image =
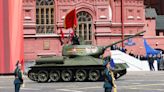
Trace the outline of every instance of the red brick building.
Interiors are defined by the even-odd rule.
[[[164,0],[145,0],[145,7],[149,9],[151,8],[152,10],[152,8],[156,11],[157,15],[155,19],[156,19],[156,27],[155,36],[153,37],[148,37],[149,42],[154,48],[158,49],[162,49],[163,51],[163,47],[162,44],[164,43],[161,43],[164,35],[164,25],[163,27],[164,21]],[[149,13],[151,16],[152,14],[151,12],[151,14]],[[154,44],[155,43],[157,44]]]
[[[158,15],[164,15],[164,0],[145,0],[145,2],[144,2],[146,7],[150,7],[155,8]]]
[[[148,42],[152,47],[164,49],[164,42],[160,41],[160,40],[164,39],[163,37],[157,37],[155,29],[156,29],[156,18],[155,13],[151,18],[149,13],[147,18],[145,15],[145,9],[144,0],[23,0],[24,27],[25,61],[34,61],[38,55],[61,55],[61,49],[62,47],[59,40],[60,36],[60,29],[61,27],[65,34],[65,39],[69,35],[69,31],[64,29],[63,23],[65,15],[71,10],[75,8],[77,12],[78,23],[77,32],[78,36],[83,40],[83,44],[102,45],[107,45],[112,43],[115,41],[120,40],[123,36],[125,37],[133,34],[137,32],[147,30],[147,32],[143,35],[133,38],[132,41],[136,43],[134,46],[128,46],[124,45],[128,51],[133,50],[135,54],[140,54],[144,55],[143,37],[146,38]],[[152,11],[153,14],[153,9],[148,9],[148,11]],[[122,46],[119,43],[118,46]]]

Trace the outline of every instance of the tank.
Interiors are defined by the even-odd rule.
[[[142,32],[137,33],[122,40],[116,42],[107,46],[103,46],[83,45],[67,45],[63,46],[62,51],[62,56],[40,56],[37,58],[34,66],[29,67],[30,69],[28,72],[28,78],[32,80],[33,81],[41,82],[45,82],[54,81],[52,82],[62,81],[66,82],[73,81],[77,81],[81,82],[86,81],[99,81],[104,80],[103,75],[104,68],[103,63],[104,62],[103,58],[101,58],[107,48],[111,47],[113,45],[117,44],[130,38],[132,38],[141,34],[145,32],[146,31],[142,31]],[[117,63],[115,64],[114,75],[116,79],[126,74],[126,70],[128,67],[129,66],[125,63]]]

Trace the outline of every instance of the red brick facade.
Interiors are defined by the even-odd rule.
[[[91,16],[92,20],[91,26],[92,38],[91,43],[92,41],[92,45],[107,45],[112,43],[121,39],[122,35],[121,31],[122,29],[121,24],[122,26],[121,17],[121,0],[54,0],[54,33],[52,34],[37,34],[36,31],[36,0],[23,0],[23,5],[24,23],[24,35],[25,59],[27,61],[34,61],[38,55],[61,55],[61,49],[62,47],[59,40],[60,32],[60,28],[62,27],[64,33],[66,34],[70,33],[66,30],[65,30],[63,25],[64,17],[70,10],[76,8],[78,14],[81,12],[86,12]],[[122,10],[124,18],[124,36],[128,36],[136,33],[142,31],[147,30],[145,34],[134,38],[131,40],[137,44],[133,46],[126,46],[125,44],[125,48],[128,49],[128,52],[132,50],[137,54],[144,55],[145,52],[143,44],[143,38],[145,38],[149,41],[147,41],[152,47],[164,49],[164,42],[160,41],[164,39],[163,37],[156,37],[155,34],[155,19],[150,19],[146,20],[145,15],[144,0],[122,0],[123,2],[123,8]],[[118,44],[119,47],[122,44]]]

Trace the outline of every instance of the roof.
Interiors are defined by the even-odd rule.
[[[145,11],[145,17],[148,18],[152,18],[150,19],[155,18],[157,17],[157,14],[155,8],[146,8]]]
[[[164,30],[164,15],[158,15],[156,19],[156,30]]]

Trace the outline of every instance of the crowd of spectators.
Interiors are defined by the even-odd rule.
[[[142,55],[135,54],[132,49],[129,53],[127,53],[127,49],[125,48],[119,47],[116,45],[112,45],[111,48],[111,50],[119,50],[127,54],[129,54],[129,55],[134,57],[140,60],[147,60],[146,56]]]
[[[127,52],[127,49],[125,48],[119,47],[116,45],[112,45],[111,48],[111,50],[119,50],[125,53]]]
[[[163,57],[164,53],[162,56],[162,53],[161,53],[157,55],[152,55],[152,57],[149,57],[145,55],[146,56],[142,55],[138,55],[133,52],[133,50],[132,50],[128,53],[127,53],[127,49],[125,48],[119,47],[115,45],[112,45],[111,48],[111,50],[119,50],[123,52],[130,55],[131,56],[136,58],[140,60],[144,60],[148,61],[150,68],[151,71],[155,70],[153,64],[155,59],[157,62],[158,66],[158,70],[164,70],[164,55]]]
[[[132,50],[129,52],[129,55],[134,57],[140,60],[147,60],[146,56],[142,55],[140,55],[134,54]]]

